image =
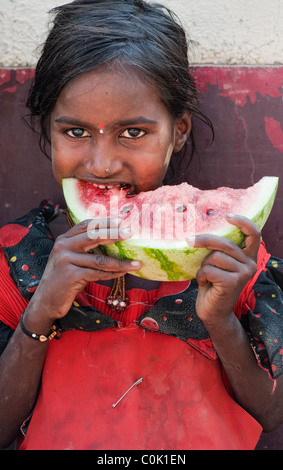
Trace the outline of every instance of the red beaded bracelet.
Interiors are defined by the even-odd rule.
[[[35,333],[33,333],[26,329],[23,322],[23,317],[24,313],[23,313],[20,318],[20,325],[24,333],[31,338],[37,340],[41,342],[44,342],[52,340],[54,337],[58,337],[55,339],[59,339],[60,337],[60,332],[55,325],[52,326],[49,335],[38,335]]]

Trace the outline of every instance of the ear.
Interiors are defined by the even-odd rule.
[[[186,142],[190,134],[191,130],[191,113],[189,112],[185,112],[181,118],[177,118],[175,121],[175,141],[174,150],[173,150],[175,153],[180,151]]]

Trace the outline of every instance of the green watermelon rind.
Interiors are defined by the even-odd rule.
[[[109,256],[116,257],[122,259],[140,260],[143,264],[141,269],[137,271],[131,271],[131,274],[146,279],[162,281],[181,281],[193,279],[195,278],[203,260],[210,253],[209,249],[190,247],[185,241],[183,246],[178,248],[166,248],[162,247],[162,250],[158,248],[147,246],[142,246],[143,240],[128,239],[111,244],[104,245],[96,248]],[[248,217],[262,230],[269,216],[273,206],[277,191],[279,178],[275,177],[264,177],[261,181],[265,180],[265,190],[257,206],[247,210],[245,214],[240,214]],[[245,237],[239,228],[229,224],[226,230],[219,231],[218,235],[228,238],[239,246],[243,246]],[[79,219],[69,207],[69,210],[74,223],[78,223]]]

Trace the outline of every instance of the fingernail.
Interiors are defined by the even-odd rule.
[[[132,230],[131,227],[123,227],[120,229],[120,233],[123,234],[127,234],[131,233]]]
[[[133,233],[132,229],[130,228],[132,227],[123,227],[119,229],[119,236],[123,238],[123,239],[127,239],[131,237],[132,237]]]
[[[113,226],[117,226],[118,227],[122,221],[124,219],[120,218],[111,218],[110,221],[112,225],[113,223]]]
[[[139,261],[131,261],[131,265],[135,267],[136,267],[140,266],[141,262]]]
[[[194,246],[195,245],[196,237],[194,236],[188,236],[186,240],[188,245],[190,246]]]

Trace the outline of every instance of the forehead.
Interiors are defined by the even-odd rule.
[[[76,112],[76,114],[91,114],[95,113],[102,116],[111,113],[112,116],[124,114],[130,115],[139,112],[139,114],[150,113],[150,114],[167,113],[167,109],[160,98],[158,90],[156,86],[141,78],[137,73],[132,70],[126,69],[117,70],[108,68],[89,72],[78,76],[69,82],[62,91],[57,101],[54,111],[59,112],[63,111]]]

